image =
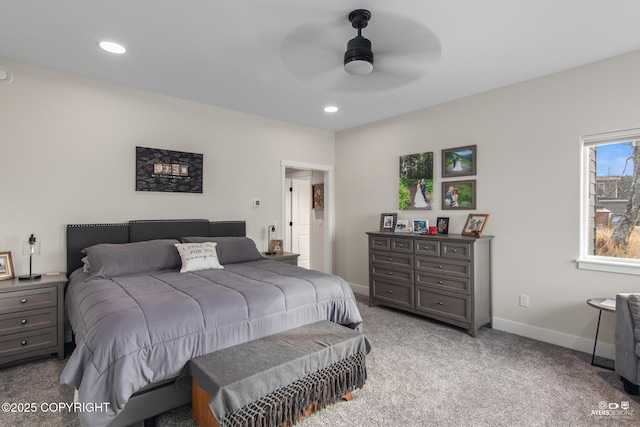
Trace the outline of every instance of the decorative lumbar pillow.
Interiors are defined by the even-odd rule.
[[[247,237],[183,237],[181,240],[186,243],[191,243],[212,242],[217,243],[216,249],[220,263],[223,265],[264,259],[257,248],[255,242],[251,239]]]
[[[178,268],[180,264],[180,258],[177,254],[174,245],[179,242],[174,239],[160,239],[148,241],[119,244],[100,244],[85,248],[82,252],[86,254],[87,262],[90,266],[90,277],[86,280],[93,279],[101,279],[125,275]]]
[[[212,242],[205,242],[201,243],[191,243],[175,244],[182,261],[182,267],[180,270],[181,273],[209,269],[219,269],[223,268],[219,262],[216,250],[216,243]]]

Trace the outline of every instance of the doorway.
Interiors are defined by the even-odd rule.
[[[312,269],[332,273],[333,212],[333,166],[307,164],[282,160],[281,164],[282,170],[282,216],[284,249],[290,252],[299,253],[298,265]],[[324,184],[324,209],[312,209],[312,186],[318,184]]]

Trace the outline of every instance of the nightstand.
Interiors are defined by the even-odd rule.
[[[296,253],[286,252],[281,252],[283,253],[269,254],[262,253],[263,256],[268,259],[285,263],[297,266],[297,259],[300,255]]]
[[[56,354],[61,361],[64,357],[64,291],[67,280],[66,274],[59,273],[49,275],[43,274],[41,278],[36,280],[22,280],[16,279],[0,281],[0,366],[7,364],[26,360],[36,356],[51,354]]]

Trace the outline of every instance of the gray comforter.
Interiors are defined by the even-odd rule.
[[[61,375],[61,382],[77,389],[79,400],[84,403],[110,402],[110,412],[84,412],[79,414],[82,425],[97,427],[107,425],[122,409],[133,393],[149,384],[178,376],[190,359],[221,349],[321,320],[328,320],[356,328],[362,322],[351,288],[339,277],[270,260],[259,260],[250,262],[226,265],[224,269],[183,273],[167,271],[116,277],[110,279],[83,281],[88,276],[79,270],[71,275],[66,301],[67,308],[76,339],[76,347]]]

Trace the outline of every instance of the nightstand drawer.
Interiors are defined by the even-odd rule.
[[[57,287],[49,287],[47,288],[8,292],[0,294],[0,314],[9,313],[19,311],[29,310],[55,306],[57,305]]]
[[[48,347],[52,347],[52,353],[56,352],[57,340],[57,327],[42,329],[3,336],[0,336],[0,362],[5,358],[19,354],[40,350]]]
[[[426,288],[416,286],[416,310],[427,312],[431,314],[447,317],[462,322],[470,322],[470,316],[469,297],[448,295],[430,291]]]
[[[373,291],[373,297],[380,299],[386,300],[389,302],[409,307],[413,307],[413,286],[409,285],[394,284],[374,279],[372,279],[371,283]]]
[[[415,285],[423,285],[447,291],[462,293],[466,295],[470,295],[471,280],[466,278],[449,277],[443,276],[438,276],[417,271],[415,278]]]
[[[57,311],[56,307],[52,307],[43,309],[12,313],[0,315],[0,335],[5,335],[43,328],[54,327],[57,325]]]
[[[467,278],[471,278],[471,263],[466,261],[446,260],[439,258],[416,257],[415,260],[416,270],[434,273],[437,274],[448,275]]]
[[[413,256],[405,254],[399,254],[392,252],[384,252],[370,251],[371,257],[370,261],[373,263],[402,268],[413,269]]]

